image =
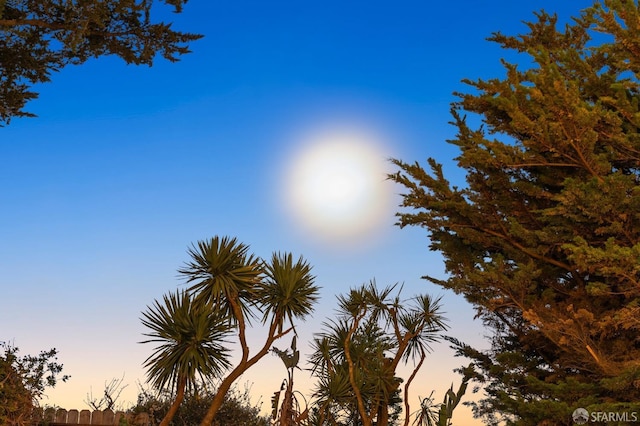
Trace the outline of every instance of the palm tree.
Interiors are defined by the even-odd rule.
[[[411,359],[414,363],[414,368],[404,387],[404,397],[405,417],[404,426],[409,426],[410,409],[409,404],[409,387],[423,364],[427,353],[431,351],[430,343],[438,340],[438,333],[447,329],[445,320],[441,313],[440,298],[434,299],[428,295],[419,295],[410,300],[407,309],[395,309],[390,312],[391,320],[402,351],[402,360],[406,363]]]
[[[216,394],[206,415],[200,425],[207,426],[211,424],[227,393],[235,381],[247,370],[267,354],[275,341],[293,330],[294,320],[303,319],[313,311],[313,306],[318,297],[318,287],[314,285],[314,277],[310,274],[311,267],[301,256],[295,263],[291,254],[273,254],[271,261],[267,263],[248,253],[248,246],[228,237],[215,237],[207,241],[202,241],[188,251],[192,259],[179,271],[191,285],[188,291],[193,293],[195,302],[207,309],[223,312],[237,335],[241,350],[241,360],[220,383]],[[269,328],[263,345],[252,357],[246,338],[246,332],[251,320],[261,315],[263,324]]]
[[[160,343],[146,360],[144,366],[147,370],[147,379],[155,388],[162,389],[168,386],[176,393],[175,400],[159,426],[167,426],[174,416],[183,400],[186,390],[190,390],[195,384],[198,378],[204,381],[219,375],[231,365],[228,359],[229,351],[222,345],[230,332],[228,321],[223,312],[207,309],[195,304],[186,291],[163,295],[163,304],[156,300],[152,306],[148,306],[141,319],[143,325],[152,331],[143,334],[151,338],[140,343]]]
[[[220,311],[235,325],[244,324],[253,316],[251,308],[255,304],[257,287],[263,276],[262,261],[248,252],[249,246],[238,242],[236,238],[225,237],[221,238],[217,236],[206,241],[200,241],[187,251],[192,260],[177,272],[184,276],[191,285],[188,290],[194,297],[196,304]]]
[[[347,295],[338,295],[337,320],[325,322],[325,331],[314,339],[314,352],[311,359],[313,374],[320,379],[314,395],[320,408],[320,423],[337,412],[342,411],[350,415],[357,414],[363,425],[370,426],[375,423],[380,426],[389,424],[389,407],[400,402],[399,396],[401,379],[396,376],[396,370],[400,362],[407,363],[410,359],[414,360],[415,367],[405,386],[405,415],[408,419],[409,407],[407,401],[409,386],[422,365],[427,354],[430,350],[430,343],[439,339],[439,333],[447,328],[440,310],[439,300],[424,295],[402,302],[399,296],[390,297],[396,286],[389,286],[379,290],[374,281],[349,291]]]
[[[387,410],[399,402],[397,390],[400,381],[389,367],[390,363],[389,353],[394,349],[394,342],[378,323],[368,317],[356,325],[356,321],[343,318],[324,322],[325,331],[316,336],[312,346],[314,350],[311,358],[312,372],[318,379],[314,395],[317,405],[320,409],[320,426],[326,421],[333,425],[332,420],[343,423],[370,425],[381,409]]]

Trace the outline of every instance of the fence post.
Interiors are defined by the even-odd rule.
[[[58,409],[55,414],[55,420],[53,420],[57,423],[67,423],[67,410],[63,409]]]
[[[114,412],[110,409],[107,409],[102,412],[102,425],[114,425],[115,416]]]
[[[97,410],[91,411],[87,409],[80,410],[74,409],[70,410],[62,409],[48,408],[43,412],[43,416],[40,424],[44,424],[53,423],[63,425],[76,425],[81,426],[93,425],[100,426],[118,426],[122,418],[125,419],[128,424],[138,426],[151,426],[150,417],[148,413],[140,413],[136,414],[119,411],[115,412],[109,408],[103,411]]]
[[[79,419],[79,423],[82,424],[91,424],[91,413],[89,410],[85,409],[80,412]]]
[[[91,420],[91,425],[102,425],[102,411],[96,410],[95,409],[92,413]]]
[[[55,409],[53,408],[46,408],[43,414],[43,418],[44,422],[53,422],[55,419]]]
[[[69,411],[67,417],[67,424],[78,424],[79,422],[79,414],[78,410],[74,409],[70,410]]]

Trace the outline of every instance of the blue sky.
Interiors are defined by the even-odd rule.
[[[393,227],[396,196],[366,243],[347,250],[342,243],[321,241],[296,224],[285,200],[288,186],[283,179],[306,135],[320,129],[349,128],[374,134],[382,141],[378,154],[411,162],[433,157],[442,162],[451,181],[463,183],[463,176],[452,161],[457,152],[444,142],[456,132],[448,123],[452,92],[466,90],[460,80],[503,76],[500,58],[516,59],[485,39],[494,31],[522,33],[534,10],[556,11],[563,22],[591,3],[587,1],[463,1],[453,2],[400,1],[250,2],[190,2],[179,16],[158,7],[158,16],[174,21],[176,29],[204,34],[204,38],[192,44],[192,53],[173,64],[158,58],[152,68],[128,66],[116,57],[99,58],[52,75],[52,82],[37,87],[41,97],[27,106],[38,118],[16,119],[0,131],[0,340],[10,340],[26,354],[56,346],[71,380],[57,387],[46,402],[81,409],[90,386],[98,395],[105,381],[125,375],[124,399],[135,400],[136,380],[145,380],[141,364],[153,348],[141,344],[140,311],[180,283],[176,271],[187,259],[186,250],[191,243],[217,235],[231,235],[250,245],[256,254],[267,257],[274,251],[288,251],[307,257],[323,290],[315,315],[303,327],[303,338],[309,339],[332,313],[336,293],[374,278],[381,284],[404,282],[406,296],[422,292],[443,296],[452,335],[483,347],[482,330],[465,300],[419,279],[423,275],[444,276],[439,254],[429,252],[425,230]],[[426,397],[432,388],[441,393],[460,378],[450,370],[464,363],[444,345],[437,346],[413,392]],[[280,364],[274,356],[240,380],[252,382],[264,402],[279,385],[281,376],[260,374]]]

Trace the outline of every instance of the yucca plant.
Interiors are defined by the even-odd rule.
[[[151,331],[143,334],[151,338],[140,343],[155,343],[159,344],[145,361],[144,366],[147,370],[147,380],[158,389],[169,388],[171,392],[175,391],[177,396],[160,425],[167,426],[182,403],[186,390],[190,390],[197,380],[207,381],[214,377],[218,377],[230,366],[228,349],[223,345],[231,330],[227,315],[222,311],[209,309],[202,305],[196,304],[187,291],[165,294],[161,303],[157,300],[142,313],[141,323]]]
[[[400,300],[401,288],[395,296],[391,296],[397,286],[389,286],[379,289],[374,280],[367,284],[351,289],[348,294],[338,296],[337,319],[325,322],[325,330],[314,338],[314,351],[311,358],[312,372],[319,380],[314,394],[319,411],[318,416],[320,425],[336,417],[336,413],[342,413],[344,418],[355,418],[365,426],[377,425],[384,426],[390,424],[391,418],[388,408],[400,405],[400,385],[403,380],[395,374],[400,362],[414,361],[414,370],[404,386],[405,414],[408,420],[409,407],[406,401],[411,382],[423,364],[426,355],[430,350],[430,343],[440,339],[439,333],[447,329],[439,301],[426,295],[421,295],[408,300]]]
[[[236,335],[241,349],[241,357],[236,366],[221,380],[216,394],[207,413],[201,422],[203,426],[210,426],[224,399],[225,395],[240,376],[267,354],[276,340],[292,331],[296,320],[302,320],[313,311],[313,306],[318,298],[318,287],[314,285],[314,278],[311,274],[311,266],[301,257],[295,262],[291,254],[274,253],[269,263],[249,253],[249,247],[233,238],[225,237],[215,237],[209,240],[200,242],[189,250],[191,260],[179,271],[191,286],[187,290],[192,293],[196,304],[210,310],[222,312]],[[252,356],[246,338],[247,329],[252,320],[260,317],[267,330],[267,335],[261,348]]]

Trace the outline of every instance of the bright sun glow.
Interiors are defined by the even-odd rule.
[[[287,179],[287,191],[289,206],[300,225],[325,241],[348,243],[359,243],[372,234],[389,212],[391,192],[390,182],[386,181],[386,159],[378,142],[371,136],[351,131],[340,130],[318,133],[304,142],[300,151],[292,158]]]

